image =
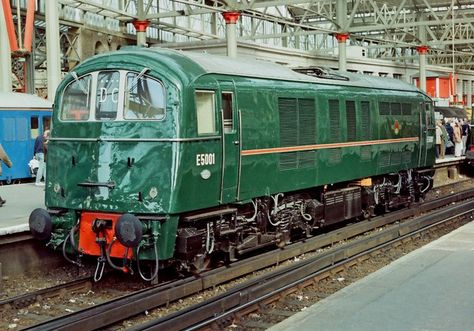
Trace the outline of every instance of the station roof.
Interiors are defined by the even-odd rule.
[[[435,112],[439,112],[444,116],[442,117],[451,118],[468,118],[468,116],[466,112],[462,108],[454,107],[435,107]]]
[[[444,78],[449,77],[449,74],[441,74],[436,72],[430,71],[426,71],[426,77],[429,78],[437,78],[439,77]],[[420,73],[418,72],[411,77],[415,78],[419,78],[420,77]]]
[[[418,46],[428,49],[426,60],[428,65],[441,66],[458,70],[474,70],[474,2],[466,0],[329,0],[322,1],[306,0],[252,0],[242,1],[212,0],[198,1],[194,0],[120,1],[58,0],[61,4],[60,31],[67,34],[63,38],[69,40],[63,44],[67,49],[62,50],[66,63],[78,63],[91,54],[89,49],[82,54],[76,40],[83,40],[74,36],[88,29],[107,37],[108,43],[97,42],[94,52],[99,54],[115,44],[115,37],[134,40],[136,32],[132,21],[147,21],[150,25],[147,31],[147,43],[156,44],[222,40],[226,36],[224,19],[221,14],[227,12],[237,12],[241,14],[237,24],[239,42],[251,41],[260,44],[286,48],[294,48],[313,52],[318,55],[332,54],[338,45],[335,35],[348,33],[350,45],[367,48],[367,58],[379,60],[388,60],[401,65],[415,63],[419,60]],[[44,67],[46,59],[44,43],[38,43],[35,55]],[[39,6],[37,18],[45,19],[45,9]],[[41,29],[45,24],[36,20],[35,25]]]

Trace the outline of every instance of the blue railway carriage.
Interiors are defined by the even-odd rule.
[[[51,121],[52,103],[37,96],[28,94],[9,92],[0,92],[0,142],[14,164],[12,168],[3,167],[3,172],[0,178],[0,183],[9,183],[19,181],[23,179],[32,178],[28,164],[33,156],[34,143],[37,136],[42,133],[51,126]]]

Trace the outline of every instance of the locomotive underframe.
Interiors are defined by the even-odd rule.
[[[95,279],[100,279],[106,262],[114,268],[128,272],[132,270],[131,264],[132,260],[136,261],[140,275],[147,280],[155,279],[159,268],[172,264],[186,271],[201,271],[208,268],[211,262],[227,263],[240,258],[249,253],[269,247],[282,247],[293,242],[306,238],[340,223],[364,219],[399,208],[420,200],[432,186],[431,169],[425,170],[408,170],[357,181],[343,183],[255,198],[245,203],[222,206],[181,215],[168,217],[148,215],[138,216],[136,221],[142,225],[143,236],[134,248],[128,248],[117,242],[116,224],[121,215],[96,212],[78,212],[63,210],[48,210],[56,219],[55,231],[50,241],[53,246],[62,248],[64,256],[73,263],[79,264],[81,260],[73,260],[67,256],[72,253],[79,253],[78,258],[85,254],[98,257]],[[162,252],[160,247],[170,247],[171,233],[177,233],[174,251],[164,252],[173,259],[160,260],[158,254]],[[152,277],[145,276],[140,266],[149,265],[152,270],[144,273]],[[124,228],[127,235],[132,230]]]
[[[256,198],[245,204],[228,206],[181,216],[179,224],[176,245],[175,258],[184,269],[191,270],[200,270],[205,268],[212,257],[225,261],[232,261],[248,253],[270,246],[282,247],[292,242],[306,238],[317,232],[342,222],[367,218],[406,206],[423,198],[425,194],[432,186],[431,169],[424,170],[408,170],[360,181],[333,185],[275,195]]]

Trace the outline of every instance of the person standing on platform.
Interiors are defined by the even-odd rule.
[[[472,139],[471,138],[472,132],[471,125],[469,121],[467,121],[468,126],[469,124],[468,136],[467,134],[466,145],[466,152],[472,148],[471,143]]]
[[[11,161],[6,153],[3,148],[1,144],[0,145],[0,177],[2,174],[2,160],[10,169],[13,165]],[[6,199],[5,201],[0,195],[0,207],[1,207],[6,203]]]
[[[462,155],[464,155],[466,154],[467,144],[467,139],[469,134],[470,128],[470,126],[467,120],[465,118],[462,123],[461,129],[462,131]]]
[[[441,125],[439,121],[437,121],[436,124],[436,132],[435,130],[436,136],[435,134],[436,140],[435,139],[436,147],[436,158],[440,158],[441,156],[441,151],[442,151],[444,147],[444,142],[442,145],[443,140],[442,137],[443,131],[442,133]]]
[[[42,135],[38,135],[38,136],[35,141],[34,150],[34,156],[35,158],[39,163],[38,171],[37,171],[35,183],[36,186],[42,186],[46,185],[40,180],[44,177],[45,179],[45,171],[46,169],[44,159],[44,134]]]
[[[443,121],[439,121],[439,126],[442,132],[441,137],[441,145],[440,158],[443,159],[445,158],[446,148],[447,143],[448,145],[449,137],[448,132],[447,132],[444,124]]]
[[[462,144],[461,127],[459,123],[459,122],[456,121],[454,125],[453,134],[454,132],[453,138],[454,136],[455,150],[454,156],[456,157],[460,157],[462,153]]]
[[[445,124],[445,129],[448,135],[448,143],[446,146],[446,154],[454,154],[454,140],[453,135],[454,137],[453,127],[451,124],[451,120],[448,120]]]

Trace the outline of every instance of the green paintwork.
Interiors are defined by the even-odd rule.
[[[112,212],[145,215],[162,215],[168,218],[159,225],[147,220],[147,235],[151,235],[152,228],[159,232],[160,259],[170,259],[173,255],[176,231],[180,213],[212,207],[225,203],[247,201],[255,197],[340,182],[407,169],[431,166],[434,162],[434,142],[427,143],[426,135],[434,136],[434,126],[425,127],[426,116],[421,116],[423,128],[419,127],[421,102],[431,102],[427,96],[410,85],[398,81],[350,75],[352,81],[338,81],[319,79],[298,74],[280,66],[250,62],[248,69],[239,61],[207,55],[187,55],[178,51],[140,48],[127,48],[119,51],[91,58],[74,69],[78,76],[94,71],[117,69],[139,72],[145,67],[149,68],[147,75],[161,81],[166,89],[166,118],[161,121],[115,121],[63,122],[58,119],[63,89],[75,79],[69,74],[58,88],[54,110],[52,136],[48,151],[46,205],[50,208]],[[371,146],[369,160],[360,160],[360,147],[342,148],[340,163],[331,163],[329,149],[315,151],[315,167],[290,170],[279,170],[279,153],[248,156],[239,156],[240,149],[247,150],[279,147],[278,97],[311,98],[316,99],[316,144],[329,143],[327,98],[337,98],[342,106],[346,100],[371,100],[371,140],[411,137],[420,137],[420,142]],[[186,141],[145,141],[149,139],[205,138],[197,135],[194,90],[210,90],[216,92],[216,133],[204,140]],[[222,137],[221,106],[220,95],[222,91],[233,92],[233,131]],[[378,100],[413,103],[412,115],[379,117]],[[383,153],[402,153],[411,153],[411,159],[401,164],[381,167],[379,160]],[[69,212],[66,217],[54,217],[55,229],[69,228],[78,221],[75,213]],[[207,166],[196,166],[196,154],[215,153],[215,164]],[[80,187],[76,184],[86,181],[97,182],[115,182],[115,189]],[[346,141],[345,106],[341,108],[341,142]],[[392,128],[396,119],[402,126],[397,135]],[[209,179],[203,179],[200,173],[207,169],[211,175]],[[53,241],[59,242],[66,232],[60,231]],[[158,195],[153,198],[149,193],[152,188],[157,188]],[[271,68],[271,79],[261,78],[269,72],[265,65]],[[357,127],[360,128],[360,109],[357,107]],[[213,72],[208,62],[214,60],[217,68]],[[153,258],[149,249],[143,253],[145,258]],[[127,159],[134,159],[133,165],[129,167]],[[239,128],[239,110],[243,128]],[[221,156],[224,145],[225,159]],[[432,121],[432,109],[428,114]],[[361,140],[358,129],[357,140]]]

